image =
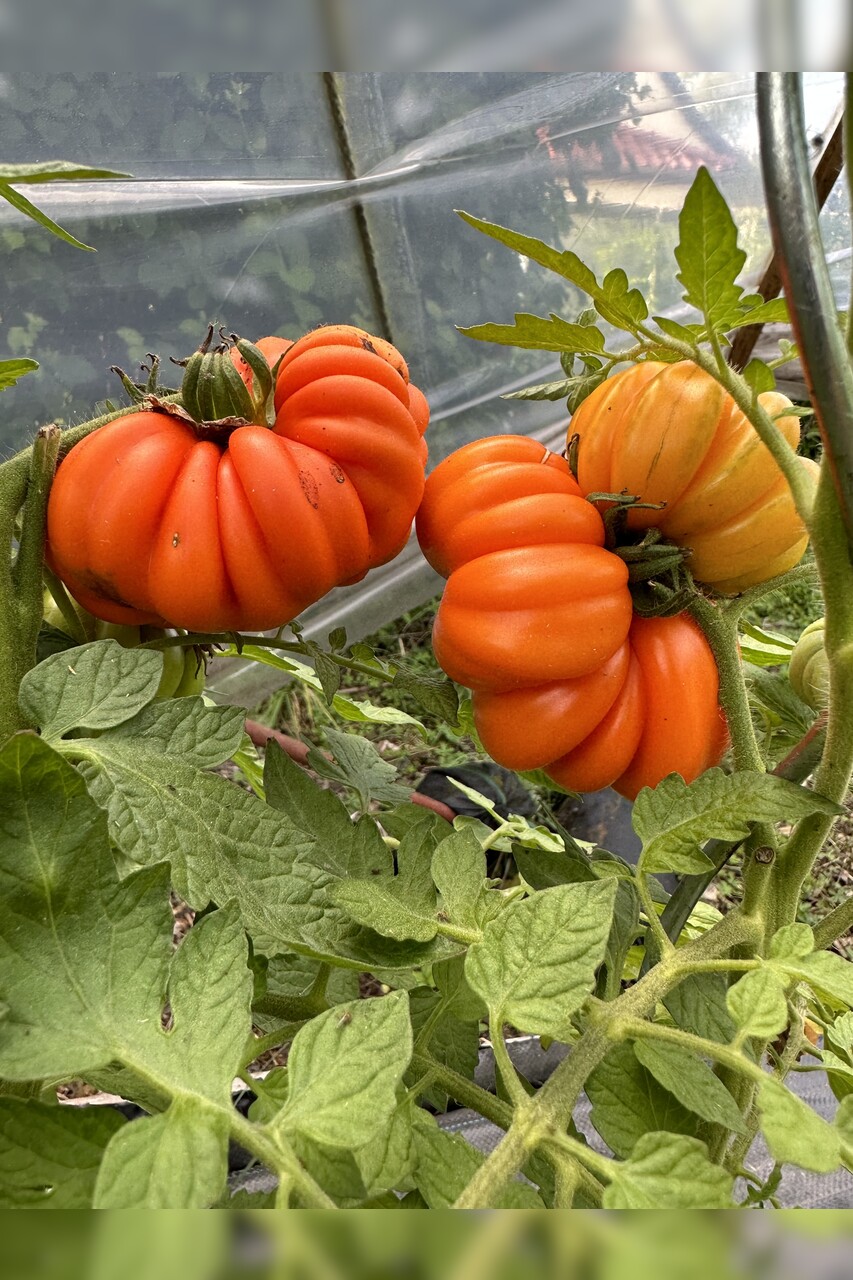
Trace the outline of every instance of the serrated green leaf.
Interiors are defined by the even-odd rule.
[[[769,969],[763,968],[747,973],[728,989],[726,1000],[728,1009],[739,1030],[751,1036],[767,1039],[774,1037],[787,1026],[789,1018],[785,987],[776,975]]]
[[[91,1209],[96,1176],[105,1149],[111,1138],[127,1122],[121,1114],[110,1108],[73,1108],[5,1097],[0,1099],[0,1208]]]
[[[633,826],[643,843],[641,865],[645,872],[701,873],[712,865],[699,846],[709,836],[733,842],[746,837],[753,822],[778,822],[783,815],[790,822],[812,813],[836,814],[842,811],[835,803],[774,775],[749,771],[727,774],[715,767],[689,785],[677,774],[668,775],[656,788],[641,791],[634,805]]]
[[[456,210],[460,217],[471,226],[519,253],[569,280],[591,296],[600,289],[593,272],[573,252],[557,250],[534,238],[475,217],[462,210]]]
[[[760,325],[782,323],[789,323],[789,316],[786,298],[779,297],[768,301],[763,301],[748,310],[731,325],[730,329],[736,329],[756,324]],[[741,301],[745,304],[750,300],[744,297]]]
[[[411,1121],[412,1103],[404,1100],[399,1103],[388,1124],[379,1126],[370,1141],[356,1151],[320,1143],[297,1133],[292,1136],[291,1141],[297,1156],[320,1185],[344,1207],[410,1185],[409,1177],[415,1160]]]
[[[356,793],[361,810],[367,811],[374,800],[397,804],[408,798],[408,790],[396,781],[397,773],[394,766],[383,760],[373,743],[363,737],[327,729],[326,735],[333,757],[331,761],[321,752],[314,750],[309,752],[308,763],[319,775],[344,785]]]
[[[20,379],[30,372],[37,370],[40,366],[33,359],[16,359],[0,360],[0,390],[15,386]]]
[[[514,903],[484,928],[483,940],[469,948],[464,972],[471,987],[484,998],[496,1019],[507,1021],[521,1030],[561,1039],[569,1034],[569,1020],[593,989],[596,971],[603,958],[611,924],[615,886],[614,881],[596,881],[591,883],[566,885],[544,890],[524,901]]]
[[[287,1100],[270,1127],[283,1135],[300,1134],[316,1142],[355,1151],[369,1143],[379,1128],[388,1123],[396,1107],[396,1094],[412,1054],[412,1041],[407,992],[394,992],[385,997],[354,1001],[334,1008],[312,1020],[295,1035],[288,1060],[289,1088]]]
[[[743,377],[755,395],[774,390],[776,385],[776,380],[770,367],[758,358],[750,359],[743,371]]]
[[[538,890],[569,883],[590,882],[597,878],[588,856],[576,841],[564,839],[564,849],[532,850],[519,847],[515,860],[519,872],[527,883]]]
[[[319,647],[312,646],[312,654],[314,661],[315,670],[327,703],[331,705],[341,685],[342,673],[341,667]]]
[[[353,919],[385,936],[399,940],[430,941],[438,933],[438,904],[430,870],[430,863],[435,842],[433,822],[426,816],[423,822],[412,827],[403,838],[397,851],[398,874],[392,878],[350,879],[342,880],[330,890],[331,899],[350,914]]]
[[[25,675],[21,683],[19,697],[21,709],[30,722],[38,725],[45,739],[52,741],[77,728],[100,730],[115,726],[130,719],[154,698],[162,675],[163,656],[153,651],[124,648],[114,640],[110,639],[65,650],[45,659]]]
[[[637,1059],[665,1089],[669,1092],[686,1108],[710,1123],[722,1125],[733,1133],[745,1133],[746,1129],[740,1112],[732,1095],[706,1062],[681,1046],[651,1039],[637,1039],[633,1045]]]
[[[815,945],[814,934],[811,928],[803,923],[794,923],[782,927],[775,932],[771,938],[768,953],[770,959],[793,959],[798,960],[808,956],[814,951]]]
[[[418,1187],[430,1209],[445,1209],[450,1207],[464,1190],[484,1161],[485,1156],[462,1138],[442,1131],[433,1117],[423,1111],[416,1111],[413,1121],[414,1140],[417,1162],[414,1176]],[[543,1208],[543,1202],[534,1188],[528,1184],[514,1182],[502,1188],[498,1193],[492,1208]]]
[[[546,318],[527,313],[516,313],[512,325],[489,323],[466,327],[459,327],[459,332],[472,339],[525,349],[545,350],[559,352],[598,354],[604,352],[605,342],[603,333],[597,328],[574,324],[554,315]]]
[[[396,671],[392,684],[393,689],[407,694],[414,699],[423,710],[437,717],[449,725],[456,725],[458,720],[459,702],[458,691],[451,681],[444,677],[434,676],[425,676],[402,667]],[[413,721],[416,725],[421,722]]]
[[[692,1137],[651,1132],[643,1135],[636,1144],[633,1153],[625,1163],[614,1165],[613,1180],[604,1192],[603,1205],[604,1209],[719,1209],[732,1208],[733,1179],[727,1171],[710,1162],[705,1144]]]
[[[705,166],[698,171],[684,202],[679,218],[679,243],[675,250],[675,256],[680,270],[677,277],[685,290],[684,301],[701,311],[711,329],[730,328],[733,317],[739,313],[743,289],[735,283],[746,261],[746,254],[738,247],[736,226],[726,203]]]
[[[139,1119],[121,1129],[107,1147],[95,1186],[94,1207],[98,1209],[200,1209],[210,1207],[219,1200],[225,1188],[228,1168],[228,1115],[208,1109],[195,1098],[180,1098],[162,1115]]]
[[[366,881],[341,881],[330,889],[330,900],[346,912],[355,922],[384,936],[398,941],[429,942],[439,933],[435,907],[429,912],[407,902],[403,893],[395,890],[393,881],[384,881],[376,885]]]
[[[698,1124],[697,1117],[677,1100],[670,1091],[662,1087],[638,1060],[631,1044],[624,1042],[615,1046],[588,1078],[586,1092],[592,1105],[591,1122],[609,1148],[620,1158],[628,1158],[641,1138],[649,1132],[663,1130],[673,1133],[695,1135]]]
[[[727,1007],[727,988],[724,975],[712,973],[690,975],[663,997],[663,1003],[678,1027],[695,1035],[721,1043],[728,1044],[736,1034],[737,1027]]]
[[[790,1163],[818,1173],[828,1173],[837,1168],[841,1158],[839,1132],[776,1079],[769,1077],[759,1084],[758,1105],[761,1116],[761,1128],[771,1154],[777,1163]]]
[[[430,1056],[466,1079],[472,1079],[479,1060],[479,1019],[461,1019],[454,1010],[455,999],[425,986],[410,991],[410,1006],[413,1031],[416,1041],[428,1018],[432,1017],[428,1047]],[[422,1096],[438,1113],[447,1110],[448,1095],[437,1087],[432,1087]],[[410,1074],[413,1085],[416,1078],[414,1070]]]
[[[622,268],[615,268],[607,273],[602,282],[602,289],[607,301],[600,300],[596,302],[596,310],[606,319],[618,324],[622,316],[627,315],[637,326],[649,317],[648,306],[640,291],[630,287],[626,273]]]
[[[621,982],[627,955],[639,932],[639,899],[634,883],[628,880],[618,882],[614,903],[613,920],[608,938],[604,960],[606,971],[604,984],[599,982],[598,994],[605,999],[615,998],[621,988]]]
[[[820,996],[853,1008],[853,964],[834,952],[820,951],[801,957],[792,956],[778,958],[771,961],[775,968],[789,977],[807,983]]]
[[[654,316],[653,321],[666,335],[696,347],[704,335],[705,325],[683,325],[665,316]]]
[[[31,735],[19,735],[0,751],[0,886],[5,904],[0,926],[0,955],[10,1016],[0,1023],[0,1073],[12,1079],[80,1076],[118,1062],[168,1096],[190,1099],[227,1115],[231,1101],[230,1091],[250,1029],[251,978],[244,931],[233,906],[212,912],[194,926],[172,958],[167,866],[144,870],[118,882],[103,815],[88,796],[80,776],[46,744]],[[160,1015],[166,998],[171,1008],[172,1028],[164,1031]]]
[[[365,815],[354,824],[343,803],[333,791],[319,786],[273,740],[266,749],[264,767],[264,787],[268,804],[287,815],[295,828],[312,843],[311,857],[318,865],[341,877],[392,876],[393,859],[373,820]]]
[[[480,995],[473,991],[465,978],[464,969],[464,955],[459,955],[432,965],[433,981],[446,1002],[447,1010],[462,1022],[479,1022],[487,1017],[487,1006]]]
[[[454,831],[438,844],[432,856],[432,878],[442,897],[444,910],[451,921],[471,928],[480,929],[483,923],[482,914],[483,898],[489,892],[486,887],[487,866],[485,854],[477,837],[470,829]]]
[[[507,400],[540,401],[554,401],[565,399],[570,393],[577,380],[575,377],[566,378],[532,385],[516,391],[502,393],[501,398]]]

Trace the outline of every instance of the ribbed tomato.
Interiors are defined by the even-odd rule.
[[[111,622],[178,626],[193,631],[255,630],[282,625],[337,585],[358,581],[371,568],[395,556],[405,543],[424,485],[426,401],[410,387],[405,362],[395,349],[352,327],[331,326],[309,334],[288,349],[277,386],[279,408],[274,428],[234,424],[233,418],[207,428],[158,408],[125,416],[92,433],[74,447],[58,468],[48,507],[48,560],[77,600],[92,613]]]
[[[802,558],[808,539],[786,481],[771,454],[735,402],[710,375],[688,361],[671,364],[642,362],[606,380],[582,403],[571,419],[570,434],[579,436],[578,478],[583,494],[628,492],[649,503],[664,503],[662,510],[637,509],[629,512],[628,526],[635,529],[657,526],[668,539],[693,551],[688,564],[694,577],[722,593],[735,593],[788,570]],[[799,438],[799,419],[792,414],[774,418],[778,431],[796,448]],[[790,400],[777,392],[761,393],[758,400],[772,417],[791,405]],[[806,472],[816,477],[817,465],[810,459],[799,459]]]
[[[438,465],[429,478],[415,527],[425,556],[438,571],[449,576],[433,631],[435,657],[451,678],[473,689],[511,689],[580,676],[596,669],[624,643],[631,622],[632,608],[626,565],[605,548],[602,517],[582,498],[565,460],[524,436],[499,436],[469,443]]]
[[[552,682],[530,689],[490,693],[474,691],[472,702],[476,727],[486,751],[499,763],[516,770],[542,769],[562,787],[585,793],[609,786],[632,801],[643,787],[654,786],[670,773],[679,773],[688,783],[719,762],[727,744],[727,729],[718,704],[718,672],[705,636],[687,614],[661,618],[634,617],[626,643],[599,669],[579,679]]]
[[[476,441],[452,454],[429,476],[417,521],[418,536],[426,558],[448,581],[434,622],[433,645],[437,660],[451,678],[473,690],[474,719],[484,747],[498,763],[516,770],[542,769],[569,790],[592,791],[611,785],[630,798],[674,771],[689,781],[722,758],[727,730],[718,705],[718,673],[711,651],[701,631],[687,615],[656,619],[634,617],[624,561],[604,548],[604,525],[596,509],[582,498],[566,461],[525,437],[503,436]]]

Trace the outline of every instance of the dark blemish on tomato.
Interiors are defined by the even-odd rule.
[[[179,533],[176,532],[172,538],[172,544],[173,548],[177,548],[179,544],[180,540]]]
[[[333,463],[330,466],[330,473],[332,477],[337,483],[342,484],[346,483],[346,477],[340,467]]]
[[[314,477],[303,471],[299,471],[299,482],[305,497],[309,504],[316,510],[319,506],[319,496],[317,483]]]
[[[364,349],[374,354],[377,354],[375,347],[369,338],[365,337],[361,339],[361,343]]]

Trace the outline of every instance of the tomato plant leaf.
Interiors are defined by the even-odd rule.
[[[438,844],[432,856],[432,878],[441,895],[444,910],[451,921],[479,930],[484,922],[483,916],[484,908],[488,919],[488,903],[484,900],[489,892],[486,886],[487,866],[485,853],[475,833],[468,827],[450,834]]]
[[[364,815],[354,824],[343,803],[333,791],[321,787],[272,740],[266,748],[264,767],[264,788],[268,804],[286,814],[297,830],[311,842],[311,857],[318,865],[341,877],[391,876],[393,872],[393,855],[384,843],[372,818]]]
[[[785,975],[807,983],[820,996],[853,1008],[853,964],[834,952],[820,951],[800,958],[794,957],[772,960],[773,967]]]
[[[108,1146],[97,1178],[93,1207],[98,1209],[206,1209],[218,1200],[225,1189],[228,1167],[228,1120],[225,1114],[207,1109],[199,1099],[177,1098],[164,1114],[135,1120],[117,1133]]]
[[[11,1098],[0,1098],[0,1208],[18,1208],[91,1209],[97,1172],[106,1146],[115,1133],[127,1123],[118,1111],[104,1107],[77,1108]]]
[[[592,1105],[591,1122],[608,1147],[620,1158],[627,1158],[643,1135],[651,1131],[664,1130],[668,1132],[695,1135],[698,1123],[696,1116],[678,1101],[671,1092],[663,1087],[639,1061],[631,1044],[624,1042],[613,1047],[589,1078],[586,1085],[586,1093]]]
[[[690,875],[708,870],[712,865],[699,846],[708,837],[734,841],[747,837],[752,822],[776,822],[783,816],[792,821],[812,813],[836,814],[842,811],[835,803],[786,780],[769,774],[747,771],[727,775],[716,767],[688,785],[678,774],[670,774],[654,790],[646,788],[638,796],[633,809],[633,827],[643,843],[640,863],[644,872],[674,872]]]
[[[577,382],[576,378],[571,377],[532,385],[516,391],[502,393],[501,398],[507,400],[540,401],[553,401],[566,399]]]
[[[384,997],[353,1001],[325,1011],[295,1035],[288,1059],[289,1086],[287,1100],[270,1126],[274,1133],[298,1134],[333,1147],[341,1147],[355,1151],[369,1143],[379,1129],[389,1124],[397,1105],[397,1092],[413,1051],[407,992],[393,992]]]
[[[154,1089],[193,1113],[170,1148],[188,1147],[187,1129],[191,1129],[197,1149],[217,1149],[215,1187],[210,1158],[194,1166],[189,1154],[182,1170],[189,1203],[211,1202],[225,1180],[230,1089],[249,1033],[252,982],[243,927],[232,905],[210,913],[190,931],[173,957],[171,952],[172,916],[168,899],[168,866],[145,869],[118,881],[103,814],[88,795],[82,778],[48,744],[29,734],[12,738],[0,752],[0,871],[5,907],[0,929],[5,995],[11,1015],[0,1024],[0,1072],[11,1079],[76,1076],[118,1063],[145,1079]],[[94,1194],[99,1204],[105,1176],[109,1196],[118,1196],[119,1170],[145,1174],[145,1187],[131,1186],[121,1203],[172,1203],[176,1195],[176,1156],[160,1160],[158,1134],[174,1134],[172,1108],[157,1127],[136,1132],[136,1124],[119,1130],[107,1148]],[[125,1159],[129,1141],[136,1153],[154,1150],[152,1160]],[[161,1016],[168,998],[172,1027],[165,1031]]]
[[[733,1207],[733,1178],[727,1171],[709,1161],[706,1145],[693,1137],[648,1131],[638,1140],[629,1159],[621,1164],[614,1163],[611,1183],[604,1192],[603,1205],[604,1209],[724,1209]]]
[[[758,1105],[761,1116],[761,1129],[772,1156],[779,1163],[792,1163],[802,1168],[821,1173],[831,1172],[838,1167],[841,1156],[838,1131],[781,1083],[769,1077],[759,1084]]]
[[[431,826],[422,832],[415,826],[406,835],[398,850],[399,874],[392,879],[343,879],[330,890],[331,899],[358,922],[390,938],[426,942],[435,938],[438,932],[438,906],[435,890],[429,873],[430,857],[433,845]]]
[[[732,330],[752,325],[781,324],[787,324],[789,320],[788,306],[785,298],[781,297],[761,302],[746,311],[734,322],[729,326]],[[743,297],[743,303],[747,303],[750,299]]]
[[[638,319],[648,314],[645,302],[637,290],[629,290],[621,272],[610,273],[608,285],[599,283],[593,271],[571,250],[562,251],[552,247],[537,239],[475,217],[461,210],[456,211],[471,226],[574,284],[591,298],[598,314],[617,327],[636,334]],[[589,327],[586,322],[578,327]]]
[[[613,880],[560,886],[539,892],[526,900],[512,904],[485,927],[482,941],[469,947],[464,972],[471,987],[483,997],[494,1016],[528,1032],[563,1038],[569,1033],[569,1020],[593,989],[596,971],[603,958],[611,926],[615,884]]]
[[[398,1103],[389,1123],[379,1126],[369,1142],[355,1151],[322,1143],[298,1133],[291,1134],[290,1140],[299,1159],[326,1191],[346,1207],[370,1197],[408,1185],[415,1158],[411,1122],[411,1103],[404,1100]]]
[[[479,1060],[479,1018],[462,1020],[454,1011],[454,999],[427,987],[420,987],[410,991],[410,1006],[413,1032],[416,1039],[429,1018],[433,1019],[430,1026],[428,1050],[429,1056],[467,1079],[472,1079]],[[437,1087],[430,1087],[422,1096],[439,1114],[447,1110],[448,1094]],[[414,1084],[416,1077],[413,1068],[410,1083]]]
[[[55,653],[30,670],[21,681],[19,700],[23,713],[41,729],[42,736],[49,740],[59,739],[73,728],[106,729],[127,721],[154,698],[162,674],[163,659],[160,653],[138,649],[125,649],[114,640],[109,639]]]
[[[742,311],[741,300],[743,289],[735,283],[746,261],[746,253],[738,247],[736,227],[728,207],[707,169],[703,165],[698,171],[685,199],[679,218],[679,243],[674,252],[680,270],[677,277],[685,289],[684,300],[703,314],[709,327],[714,330],[727,329]]]
[[[785,988],[777,975],[768,967],[746,973],[727,990],[726,1001],[728,1009],[738,1029],[750,1036],[769,1039],[781,1032],[788,1024],[789,1016]]]
[[[16,359],[0,360],[0,390],[15,386],[20,379],[28,373],[37,370],[39,366],[37,362],[31,359]]]
[[[689,975],[663,997],[663,1003],[678,1027],[700,1037],[727,1044],[733,1039],[737,1029],[726,1003],[727,985],[723,975],[712,973]]]
[[[637,1039],[634,1044],[636,1057],[652,1076],[686,1108],[710,1123],[722,1125],[732,1132],[743,1134],[746,1130],[742,1117],[733,1096],[706,1062],[681,1046],[650,1039]]]
[[[395,691],[409,695],[424,711],[455,727],[458,723],[459,695],[455,686],[447,677],[422,674],[400,666],[395,673],[391,687]]]
[[[755,395],[774,390],[776,383],[773,373],[768,365],[758,357],[750,359],[743,371],[744,379]]]
[[[335,853],[296,827],[286,813],[276,811],[250,793],[187,762],[185,752],[167,753],[157,727],[161,717],[185,716],[184,734],[191,740],[194,726],[204,729],[205,712],[219,712],[225,708],[181,707],[194,699],[177,699],[146,710],[137,721],[137,733],[124,735],[122,725],[94,739],[69,740],[60,744],[63,752],[75,758],[94,798],[108,813],[111,839],[132,863],[172,854],[172,882],[185,901],[199,910],[210,901],[225,902],[233,898],[260,951],[270,955],[290,950],[366,969],[408,967],[428,958],[422,943],[401,945],[363,928],[332,902],[329,890],[341,879],[334,861],[323,865]],[[357,824],[350,848],[354,863],[366,863],[377,854],[376,832]],[[448,953],[443,940],[429,952],[437,958]],[[205,737],[199,736],[197,751],[203,754]]]
[[[566,321],[555,315],[546,318],[527,313],[516,313],[513,325],[490,323],[458,328],[459,332],[472,339],[521,348],[573,353],[599,354],[604,352],[605,342],[603,333],[597,328],[579,325]]]
[[[414,1114],[413,1129],[417,1161],[414,1178],[429,1208],[446,1209],[453,1205],[484,1161],[485,1156],[462,1138],[442,1131],[433,1117],[423,1110]],[[496,1198],[493,1208],[543,1208],[543,1201],[533,1186],[520,1182],[513,1182],[503,1188]]]
[[[327,729],[326,735],[333,757],[332,761],[315,749],[309,753],[308,762],[318,775],[343,785],[355,792],[362,810],[368,810],[372,800],[400,803],[409,797],[408,789],[396,782],[397,773],[394,766],[383,760],[373,743],[362,737]]]

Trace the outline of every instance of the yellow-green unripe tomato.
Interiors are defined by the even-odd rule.
[[[795,692],[806,704],[817,710],[827,708],[829,699],[829,670],[824,641],[825,620],[820,618],[805,628],[796,644],[791,656],[788,670],[789,680]]]

